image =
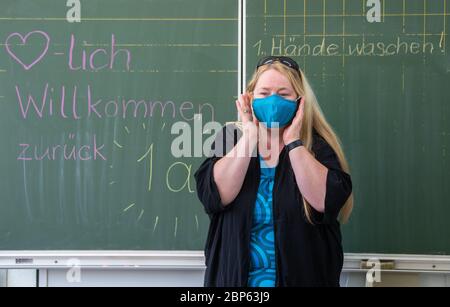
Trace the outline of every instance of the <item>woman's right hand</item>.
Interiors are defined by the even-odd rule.
[[[215,163],[213,167],[213,172],[214,180],[218,188],[222,204],[226,206],[232,203],[239,193],[242,188],[250,162],[258,142],[258,122],[252,110],[250,94],[241,94],[236,102],[236,107],[239,113],[239,116],[242,122],[242,136],[233,149]]]
[[[252,110],[251,103],[252,97],[247,93],[243,94],[240,94],[238,100],[236,100],[236,106],[243,125],[243,133],[248,135],[252,138],[257,138],[258,134],[258,126],[259,122],[254,115]]]

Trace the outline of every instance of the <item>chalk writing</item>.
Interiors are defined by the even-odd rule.
[[[46,55],[49,48],[50,43],[50,39],[49,35],[45,32],[36,30],[28,33],[24,36],[19,33],[13,33],[8,36],[5,42],[5,47],[8,54],[26,70],[30,70],[34,66],[40,62]],[[44,43],[43,49],[39,51],[39,52],[35,57],[30,64],[25,64],[23,61],[13,50],[11,46],[13,40],[17,40],[18,37],[22,47],[26,47],[28,39],[32,36],[37,36],[41,37]]]
[[[32,93],[26,92],[18,85],[15,86],[15,91],[21,117],[26,120],[29,117],[31,112],[40,119],[48,117],[59,117],[63,119],[76,120],[91,118],[97,119],[110,118],[147,118],[158,117],[162,118],[166,117],[174,119],[178,115],[185,120],[193,120],[193,116],[191,116],[194,106],[192,102],[183,102],[177,106],[176,102],[170,101],[148,101],[142,98],[135,98],[117,97],[113,99],[94,97],[94,87],[88,85],[83,89],[84,95],[78,86],[74,86],[69,89],[63,85],[57,90],[47,82],[39,93]],[[200,103],[197,108],[197,113],[203,114],[207,113],[211,119],[214,119],[214,107],[209,103]]]
[[[104,144],[98,145],[95,133],[89,143],[84,145],[78,144],[73,145],[69,144],[58,144],[44,147],[39,145],[34,145],[26,143],[19,144],[20,150],[17,160],[29,161],[36,160],[34,161],[48,160],[52,161],[57,160],[72,160],[74,161],[78,160],[82,161],[101,160],[106,161],[107,159],[102,152],[105,146]],[[69,135],[69,139],[75,139],[75,134]]]
[[[328,42],[324,37],[320,43],[315,44],[304,42],[296,43],[297,36],[294,36],[287,39],[287,44],[283,39],[274,37],[270,47],[270,52],[265,51],[265,47],[261,39],[252,46],[258,56],[268,53],[277,56],[288,56],[295,57],[300,56],[304,57],[337,56],[395,56],[432,54],[436,53],[436,49],[440,48],[442,52],[444,47],[440,41],[443,39],[439,37],[439,41],[425,41],[421,40],[413,41],[409,39],[404,40],[402,36],[398,36],[389,41],[378,41],[363,37],[358,41],[352,43],[348,43],[344,45]]]

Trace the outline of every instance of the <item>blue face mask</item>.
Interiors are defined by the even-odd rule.
[[[298,106],[297,100],[290,100],[286,99],[279,95],[275,94],[264,98],[258,98],[254,99],[252,104],[254,113],[259,122],[263,123],[267,128],[282,128],[288,125],[295,116]]]

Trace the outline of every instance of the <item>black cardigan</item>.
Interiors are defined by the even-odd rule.
[[[325,213],[319,213],[313,209],[313,225],[306,220],[302,200],[288,154],[285,148],[281,152],[276,170],[273,191],[273,211],[277,273],[276,286],[338,286],[343,263],[343,253],[340,228],[337,218],[340,210],[352,192],[352,184],[350,176],[342,170],[335,153],[331,146],[314,131],[312,150],[317,160],[329,169],[327,177],[325,205]],[[233,202],[225,207],[222,203],[213,176],[213,165],[234,146],[242,134],[233,123],[225,126],[217,136],[210,155],[201,165],[195,174],[197,194],[211,220],[205,248],[206,269],[204,286],[235,287],[246,287],[250,263],[250,239],[253,211],[259,183],[260,173],[259,159],[255,155],[251,159],[242,188]]]

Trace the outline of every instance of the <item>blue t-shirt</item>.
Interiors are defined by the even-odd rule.
[[[272,196],[274,181],[276,167],[267,167],[263,159],[259,156],[261,168],[261,176],[253,217],[250,247],[251,263],[248,282],[248,287],[274,287],[276,279],[276,262],[275,255],[274,234],[272,202]]]

